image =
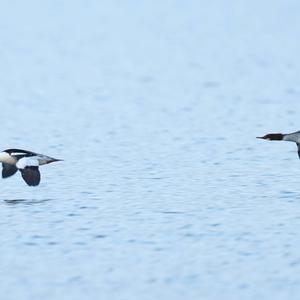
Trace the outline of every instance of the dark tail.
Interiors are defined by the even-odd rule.
[[[260,139],[273,140],[283,140],[284,134],[278,133],[274,133],[272,134],[268,134],[264,136],[260,137],[256,137]]]

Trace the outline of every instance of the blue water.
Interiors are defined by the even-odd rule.
[[[19,174],[0,183],[0,294],[2,299],[66,299],[171,300],[300,299],[300,163],[293,143],[273,143],[255,139],[258,135],[299,130],[298,113],[300,109],[300,40],[300,2],[295,0],[275,1],[133,1],[82,1],[27,1],[15,0],[0,3],[0,134],[1,148],[23,148],[63,159],[66,161],[41,167],[42,181],[38,188],[27,187]]]

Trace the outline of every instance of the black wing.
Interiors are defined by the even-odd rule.
[[[297,142],[298,154],[299,160],[300,158],[300,144],[298,143]]]
[[[7,178],[15,174],[17,171],[18,170],[16,166],[15,165],[5,164],[7,163],[2,163],[2,168],[3,166],[2,173],[2,178]]]
[[[20,170],[22,177],[26,183],[30,186],[35,186],[39,185],[40,181],[40,174],[38,166],[27,166],[23,169],[20,169]]]

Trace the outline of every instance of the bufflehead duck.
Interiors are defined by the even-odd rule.
[[[21,173],[22,177],[26,183],[30,186],[37,186],[40,182],[40,177],[39,166],[42,165],[58,161],[62,161],[60,159],[56,159],[51,157],[33,152],[19,149],[8,149],[0,152],[0,162],[2,162],[3,169],[2,170],[2,178],[7,178],[15,174],[19,170]]]
[[[264,136],[260,137],[258,137],[256,138],[269,140],[286,141],[295,142],[298,148],[298,155],[300,160],[300,131],[296,131],[298,132],[288,133],[290,134],[274,133],[268,134]]]

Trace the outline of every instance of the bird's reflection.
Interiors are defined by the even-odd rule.
[[[53,200],[54,199],[5,199],[4,201],[6,204],[13,205],[21,204],[28,205],[40,204],[46,202]]]

